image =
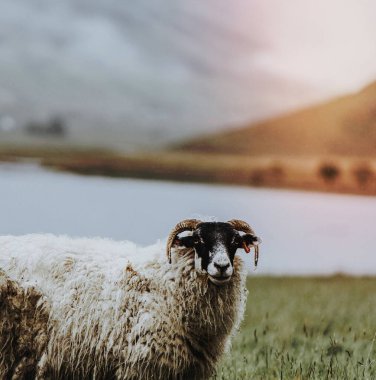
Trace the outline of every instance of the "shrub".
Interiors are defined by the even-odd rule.
[[[373,172],[371,168],[366,164],[367,163],[359,165],[353,169],[353,174],[356,180],[361,187],[365,186],[369,183],[373,176]]]
[[[261,169],[256,169],[252,171],[250,178],[250,183],[255,186],[261,186],[263,183],[264,185],[265,177],[265,172]]]
[[[272,181],[277,182],[281,182],[285,174],[284,170],[277,162],[270,167],[268,171],[269,173],[269,175]]]
[[[340,170],[335,164],[331,163],[323,163],[319,168],[319,175],[327,182],[334,182],[340,175]]]

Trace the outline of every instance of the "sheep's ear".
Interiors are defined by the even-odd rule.
[[[187,236],[183,237],[175,238],[173,245],[175,247],[181,247],[192,248],[194,245],[194,238],[191,236]]]
[[[242,243],[240,248],[243,248],[248,254],[250,251],[250,247],[259,245],[261,243],[261,239],[258,237],[254,235],[250,234],[246,234],[242,236]]]

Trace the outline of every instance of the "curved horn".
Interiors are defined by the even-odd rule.
[[[253,235],[255,235],[254,231],[253,230],[249,225],[249,224],[244,221],[235,219],[233,219],[227,222],[229,224],[237,230],[242,232],[249,233]]]
[[[192,231],[196,229],[200,223],[203,223],[199,220],[195,219],[187,219],[178,223],[170,233],[170,234],[167,241],[166,253],[170,264],[171,264],[171,249],[176,236],[182,232],[187,231]]]
[[[227,222],[229,224],[233,227],[238,231],[244,232],[256,236],[253,230],[249,225],[249,224],[241,220],[234,219]],[[262,241],[260,239],[256,237],[257,241],[258,241],[257,244],[254,244],[255,255],[254,256],[254,263],[255,267],[257,267],[259,256],[259,248],[258,244]],[[248,254],[250,248],[247,248],[246,243],[242,243],[245,244],[244,248]]]

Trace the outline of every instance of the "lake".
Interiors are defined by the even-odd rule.
[[[376,275],[375,233],[376,209],[376,197],[356,196],[280,190],[259,189],[243,187],[177,183],[172,182],[90,177],[50,171],[33,164],[0,164],[0,234],[53,233],[74,236],[99,236],[122,240],[132,240],[144,246],[166,237],[175,224],[182,219],[215,217],[219,222],[235,218],[247,220],[263,241],[260,250],[260,260],[257,272],[252,271],[251,256],[245,256],[253,274],[330,274],[339,272],[360,275]]]

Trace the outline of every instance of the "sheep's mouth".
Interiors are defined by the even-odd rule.
[[[231,276],[220,276],[216,277],[209,275],[209,280],[216,285],[222,285],[228,282],[231,278]]]

